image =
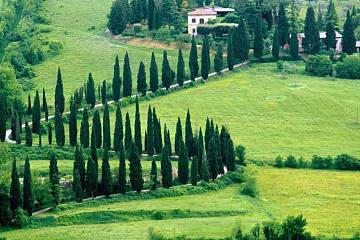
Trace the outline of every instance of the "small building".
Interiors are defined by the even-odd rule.
[[[342,52],[342,43],[341,45],[342,40],[342,36],[339,32],[335,31],[336,35],[336,52]],[[303,33],[299,33],[298,35],[299,51],[304,51],[304,48],[302,46],[302,42],[305,37],[305,34]],[[325,45],[326,33],[326,32],[321,31],[323,32],[319,32],[320,39],[323,44]]]
[[[218,17],[222,17],[229,13],[234,12],[235,10],[231,8],[225,8],[216,6],[212,7],[206,6],[204,7],[198,8],[188,13],[188,34],[192,34],[197,35],[197,27],[199,24],[203,24],[207,23],[210,19],[215,19]]]

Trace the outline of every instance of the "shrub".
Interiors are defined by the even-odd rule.
[[[278,61],[277,62],[277,69],[281,71],[285,70],[284,69],[284,61],[280,60]]]
[[[240,166],[241,165],[245,165],[245,147],[243,145],[239,145],[235,148],[235,153],[237,158],[238,158]]]
[[[284,166],[283,159],[280,155],[276,157],[274,167],[281,168]]]
[[[289,155],[285,161],[284,164],[285,167],[292,168],[297,168],[298,166],[298,164],[295,157],[291,155]]]
[[[329,57],[330,56],[322,55],[310,55],[307,60],[305,70],[308,72],[313,74],[317,76],[326,76],[330,75],[331,77],[333,69],[332,68],[332,63]]]
[[[360,55],[354,55],[344,58],[343,62],[339,62],[337,63],[335,68],[336,72],[336,76],[340,78],[356,79],[360,79]]]
[[[336,157],[335,160],[334,165],[335,163],[335,168],[341,170],[360,170],[360,161],[358,158],[351,156],[347,154],[341,154]]]
[[[27,214],[23,209],[19,208],[15,211],[14,216],[14,217],[12,221],[12,225],[16,227],[21,228],[26,226],[30,223],[30,219]]]
[[[247,195],[253,198],[254,198],[258,195],[258,191],[256,183],[256,181],[255,177],[248,177],[245,182],[241,189],[241,194]]]
[[[213,34],[217,36],[223,36],[221,35],[226,34],[230,31],[229,30],[235,27],[235,24],[223,23],[219,24],[203,24],[198,26],[197,30],[199,35],[206,35]]]
[[[317,169],[330,169],[332,167],[333,163],[333,158],[330,156],[326,157],[326,158],[315,155],[312,157],[312,161],[311,164],[312,168]]]

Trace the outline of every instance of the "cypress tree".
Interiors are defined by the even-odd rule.
[[[109,30],[115,35],[120,34],[124,31],[127,25],[129,18],[128,14],[129,16],[127,5],[127,1],[121,0],[117,0],[113,2],[109,15],[108,24],[108,26]]]
[[[24,169],[23,189],[23,208],[28,214],[30,216],[32,215],[34,199],[33,198],[32,186],[31,175],[29,158],[27,155],[25,162]]]
[[[127,111],[126,115],[125,126],[125,151],[126,153],[130,153],[131,148],[132,136],[130,120],[129,114]]]
[[[226,162],[227,170],[230,171],[235,171],[235,156],[234,147],[232,139],[229,139],[226,145]]]
[[[21,194],[19,176],[17,170],[15,156],[13,161],[12,168],[11,178],[10,195],[10,208],[13,214],[19,208],[21,208],[22,204],[22,198]]]
[[[193,157],[191,163],[191,184],[194,186],[196,186],[198,181],[198,171],[199,167],[198,163],[198,159],[197,157]]]
[[[123,139],[123,129],[122,114],[120,106],[120,103],[117,104],[116,115],[115,125],[114,136],[114,149],[116,152],[119,151],[121,146],[120,147],[121,142]]]
[[[205,137],[205,146],[206,152],[208,152],[210,139],[211,139],[212,135],[211,127],[209,118],[207,118],[206,122]]]
[[[101,97],[102,103],[104,106],[107,101],[107,85],[105,79],[102,83],[101,88]]]
[[[147,125],[147,137],[145,143],[146,141],[146,151],[149,156],[153,156],[154,152],[154,127],[153,116],[152,111],[150,105],[149,106],[148,110]]]
[[[273,34],[272,50],[272,54],[273,58],[277,60],[279,57],[279,47],[280,49],[279,42],[278,30],[279,29],[275,28],[274,35]]]
[[[186,118],[185,129],[185,139],[186,147],[188,151],[188,156],[191,157],[194,155],[194,140],[191,123],[191,119],[189,109],[188,109]]]
[[[226,161],[227,153],[226,155],[227,149],[226,151],[228,141],[230,138],[230,136],[227,130],[224,126],[222,126],[220,134],[220,156],[222,160],[222,162],[226,164],[227,160]]]
[[[180,117],[178,117],[177,125],[176,125],[175,142],[175,152],[178,156],[179,154],[179,146],[181,141],[183,141],[182,127]]]
[[[82,202],[83,200],[83,190],[81,185],[79,172],[78,169],[75,169],[74,174],[73,185],[75,196],[76,203],[77,202]]]
[[[178,175],[179,181],[181,184],[185,184],[188,182],[189,178],[189,160],[188,156],[187,149],[183,141],[181,139],[179,146],[179,150],[178,169]]]
[[[299,46],[297,45],[299,45],[297,36],[298,34],[296,30],[293,30],[291,34],[290,43],[290,55],[292,58],[293,60],[298,59]]]
[[[77,107],[75,101],[71,101],[69,123],[69,141],[71,146],[75,146],[77,143],[77,131],[78,133],[77,124]]]
[[[45,116],[45,120],[48,121],[48,115],[49,117],[47,102],[46,98],[45,89],[43,88],[42,104],[42,109],[44,112]]]
[[[183,85],[185,78],[185,66],[184,62],[183,55],[181,48],[180,47],[178,54],[177,71],[177,76],[176,74],[177,82],[178,83],[180,87],[181,86]]]
[[[162,72],[162,85],[167,89],[169,89],[171,85],[171,71],[172,71],[170,67],[169,62],[167,58],[167,51],[163,51],[163,55]]]
[[[232,32],[232,43],[234,51],[234,59],[238,60],[239,59],[241,58],[241,53],[240,44],[241,40],[240,39],[240,35],[239,26],[233,28],[228,31],[228,37]]]
[[[234,49],[240,48],[240,60],[243,61],[247,60],[249,56],[249,41],[248,30],[244,21],[243,18],[241,18],[238,26],[238,30],[237,32],[239,36],[239,40],[240,40],[239,46],[234,46]]]
[[[114,70],[114,72],[112,84],[112,92],[114,101],[118,101],[120,98],[121,79],[120,74],[120,72],[119,61],[118,54],[115,59]]]
[[[40,129],[41,111],[39,95],[39,93],[40,92],[36,91],[36,95],[35,95],[33,108],[32,115],[32,129],[33,133],[39,134],[40,133]]]
[[[48,125],[48,144],[51,145],[52,145],[52,125],[50,122]]]
[[[170,131],[166,128],[166,123],[164,126],[164,146],[167,150],[169,156],[171,156],[172,152],[171,143],[170,135]]]
[[[256,19],[255,26],[254,46],[254,56],[261,59],[263,55],[263,41],[262,24],[262,20],[260,16],[259,15]]]
[[[217,74],[220,74],[222,69],[223,69],[223,49],[221,44],[219,44],[217,50],[214,60],[214,69]]]
[[[65,101],[63,90],[63,87],[62,78],[60,66],[58,69],[57,80],[55,92],[55,109],[56,107],[61,115],[62,115],[64,111]]]
[[[6,110],[6,101],[5,97],[0,96],[0,141],[3,142],[5,141],[6,135],[6,121],[7,117]]]
[[[234,56],[233,39],[233,35],[232,31],[228,34],[227,45],[227,65],[229,69],[229,70],[233,70],[234,63],[235,61]]]
[[[326,22],[332,22],[332,23],[336,30],[338,26],[338,17],[336,11],[335,5],[333,1],[334,0],[330,0],[329,4],[328,5],[326,17]]]
[[[50,161],[49,172],[50,188],[50,192],[52,199],[53,207],[57,206],[60,202],[60,196],[59,177],[59,173],[57,164],[57,160],[54,153],[51,156]]]
[[[151,169],[150,175],[151,185],[151,190],[156,190],[157,186],[157,167],[155,159],[152,160]]]
[[[83,190],[84,190],[86,185],[85,184],[85,180],[86,175],[85,164],[81,147],[78,145],[77,144],[75,148],[74,159],[74,172],[73,172],[75,175],[75,170],[76,168],[79,172],[81,185]]]
[[[88,77],[86,94],[86,100],[87,104],[89,104],[92,109],[95,105],[96,101],[95,84],[91,73],[89,73]]]
[[[125,157],[125,153],[124,146],[122,140],[120,140],[119,149],[119,167],[118,178],[119,192],[123,194],[127,193],[126,192],[126,168]]]
[[[136,97],[136,110],[135,115],[134,132],[134,136],[135,144],[139,153],[140,155],[142,151],[142,145],[141,128],[140,113],[139,108],[139,104],[138,97]]]
[[[25,123],[25,131],[26,145],[27,147],[31,147],[32,145],[32,133],[27,121]]]
[[[278,33],[279,43],[282,47],[287,43],[289,42],[289,23],[286,14],[284,2],[281,2],[279,6],[277,22],[278,28]]]
[[[223,163],[221,155],[221,145],[219,133],[218,126],[216,126],[214,137],[215,137],[215,142],[217,153],[217,158],[218,174],[224,174],[224,170]]]
[[[42,136],[43,135],[39,134],[39,147],[43,146],[42,145]]]
[[[217,178],[218,170],[218,152],[216,144],[216,139],[215,141],[216,136],[213,136],[210,141],[209,144],[209,148],[208,152],[207,157],[209,168],[210,175],[211,179],[215,180]]]
[[[32,115],[32,111],[31,98],[30,93],[28,96],[28,102],[27,111],[27,115]]]
[[[99,101],[100,99],[102,102],[102,91],[101,93],[102,84],[98,84],[97,88],[98,94]]]
[[[170,188],[172,185],[172,167],[171,162],[169,159],[168,153],[165,147],[164,146],[162,153],[161,166],[162,184],[164,188]]]
[[[84,108],[83,113],[80,130],[80,142],[82,147],[87,148],[89,147],[89,138],[90,134],[89,129],[89,120],[88,109],[86,108]]]
[[[306,53],[311,54],[316,54],[319,52],[320,48],[320,39],[318,27],[316,23],[314,10],[312,6],[309,6],[307,10],[305,21],[304,30],[305,37],[303,40],[302,45]]]
[[[126,97],[130,97],[132,94],[132,76],[130,64],[128,53],[126,52],[124,59],[123,76],[123,96]]]
[[[160,119],[157,118],[156,111],[154,107],[153,110],[153,115],[154,133],[154,147],[157,154],[159,154],[162,152],[163,144],[162,146],[162,141],[161,126]]]
[[[350,16],[350,11],[348,11],[347,14],[343,29],[343,35],[342,44],[343,52],[348,54],[350,55],[356,52],[356,40],[354,32],[354,26],[351,15]]]
[[[91,156],[90,155],[87,162],[86,175],[86,191],[93,199],[94,197],[96,192],[97,186],[97,172],[95,163]]]
[[[327,49],[336,49],[336,35],[335,28],[331,21],[328,21],[326,25],[326,35],[325,44]]]
[[[143,187],[142,168],[140,160],[138,151],[134,142],[131,143],[129,159],[130,165],[130,172],[129,177],[130,175],[130,180],[131,186],[133,191],[135,191],[139,193],[142,191]]]
[[[111,195],[113,188],[112,183],[112,179],[109,161],[108,150],[109,149],[105,148],[104,151],[102,162],[102,176],[101,180],[102,192],[106,197],[109,197]]]
[[[98,159],[96,143],[96,136],[94,126],[92,128],[91,138],[91,142],[90,151],[91,149],[90,155],[94,162],[95,166],[95,177],[96,183],[98,180]]]
[[[19,119],[19,115],[17,110],[15,110],[15,136],[16,144],[21,144],[21,133],[20,128],[21,130],[21,124]]]
[[[101,147],[102,143],[102,131],[100,118],[100,114],[98,110],[96,110],[93,117],[93,127],[94,135],[96,139],[96,147],[99,148]]]
[[[103,147],[107,149],[108,151],[111,147],[111,143],[110,130],[110,123],[109,110],[108,105],[106,102],[105,104],[103,116]]]
[[[145,131],[144,135],[145,133],[144,138],[144,148],[146,152],[147,149],[147,140],[148,142],[147,137],[147,132],[145,129]]]
[[[17,122],[16,124],[17,119],[15,118],[17,118],[16,113],[16,109],[12,109],[11,114],[11,130],[10,128],[11,132],[10,137],[12,140],[16,140],[16,126]]]
[[[145,96],[147,91],[146,75],[145,66],[143,62],[141,60],[139,67],[137,78],[137,90],[140,95]]]
[[[203,151],[203,155],[201,159],[201,164],[202,168],[201,173],[202,178],[205,182],[209,182],[210,178],[209,165],[205,151]]]
[[[195,81],[195,77],[199,76],[198,75],[199,70],[198,61],[197,48],[195,39],[193,34],[192,39],[190,52],[189,59],[189,65],[191,76],[191,80]]]
[[[148,7],[147,11],[148,27],[149,30],[153,30],[154,28],[154,15],[155,1],[153,0],[148,0]]]
[[[202,47],[201,62],[201,75],[204,80],[207,80],[209,72],[210,67],[209,62],[209,44],[208,39],[205,35],[205,37],[203,41]]]
[[[160,6],[157,6],[155,5],[153,16],[153,28],[155,29],[159,29],[161,26],[161,11]]]
[[[197,153],[196,157],[197,159],[198,173],[201,178],[202,176],[202,162],[201,160],[205,151],[204,146],[204,141],[202,131],[202,130],[200,127],[199,134],[197,140],[197,149],[196,153]]]
[[[152,92],[156,92],[158,89],[158,69],[155,57],[154,52],[152,52],[151,60],[150,71],[150,89]],[[154,0],[149,0],[152,1]]]

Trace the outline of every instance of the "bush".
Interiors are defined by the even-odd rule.
[[[355,79],[360,79],[360,55],[353,55],[344,58],[343,62],[339,62],[337,63],[335,68],[336,72],[336,76],[340,78]]]
[[[16,227],[21,228],[26,226],[30,223],[30,219],[27,214],[23,209],[19,208],[15,211],[14,216],[14,217],[12,221],[12,225]]]
[[[284,164],[285,167],[292,168],[297,168],[298,166],[298,164],[295,157],[291,155],[289,155],[285,161]]]
[[[325,158],[315,155],[312,157],[312,161],[311,164],[312,168],[317,169],[329,169],[331,168],[333,164],[333,160],[331,156],[329,156]]]
[[[255,177],[248,177],[245,182],[241,189],[241,194],[247,195],[253,198],[254,198],[258,195],[258,191],[256,183],[256,181]]]
[[[281,168],[284,166],[283,159],[280,155],[276,157],[274,167]]]
[[[245,147],[243,145],[239,145],[235,148],[235,153],[237,158],[238,158],[240,166],[241,165],[245,165]]]
[[[338,155],[335,159],[335,168],[341,170],[360,170],[360,161],[358,158],[351,156],[347,154],[340,154],[342,155]]]
[[[305,70],[308,72],[313,74],[317,76],[331,76],[332,74],[333,69],[332,68],[332,63],[329,57],[330,56],[322,55],[310,55],[309,57],[308,55],[308,60],[306,61],[306,65]]]
[[[217,36],[221,36],[228,33],[230,29],[234,28],[236,26],[235,24],[223,23],[221,24],[202,24],[197,27],[198,34],[202,35],[206,35],[213,34]]]

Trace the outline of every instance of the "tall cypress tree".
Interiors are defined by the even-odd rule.
[[[74,169],[74,170],[73,187],[75,195],[75,198],[76,202],[82,202],[83,200],[83,190],[81,185],[79,172],[78,169]]]
[[[279,44],[279,40],[278,31],[277,27],[275,27],[274,36],[273,34],[272,50],[272,54],[273,58],[277,60],[279,57],[279,48],[280,48]]]
[[[86,100],[87,104],[89,104],[92,109],[95,106],[96,100],[95,85],[94,80],[91,73],[89,73],[88,78],[87,85],[86,83],[87,88],[86,93]]]
[[[207,156],[208,163],[209,165],[209,169],[210,175],[213,180],[217,178],[218,170],[218,153],[216,143],[215,136],[213,136],[210,141],[209,144],[209,148]]]
[[[137,90],[140,95],[145,96],[147,91],[146,75],[145,66],[143,62],[141,60],[139,67],[137,78]]]
[[[115,151],[119,151],[121,146],[120,147],[121,142],[123,139],[123,129],[122,114],[120,106],[120,103],[117,104],[116,115],[115,125],[114,136],[114,149]]]
[[[186,147],[188,151],[188,156],[191,157],[194,155],[194,138],[191,123],[191,121],[190,112],[188,108],[186,119],[185,128],[185,139]]]
[[[154,147],[157,154],[159,154],[162,152],[163,144],[162,146],[162,141],[161,126],[160,119],[157,118],[156,111],[154,107],[153,110],[153,115],[154,133]]]
[[[112,85],[112,93],[114,101],[118,101],[120,98],[121,79],[120,74],[120,70],[118,54],[115,59],[114,70]]]
[[[177,69],[177,73],[176,77],[177,79],[177,83],[181,86],[183,85],[185,78],[185,66],[182,51],[180,47],[179,49],[178,56]]]
[[[182,126],[181,121],[179,116],[178,119],[176,126],[175,141],[175,152],[178,156],[179,154],[179,150],[180,142],[183,141]]]
[[[347,13],[347,15],[343,28],[343,35],[342,44],[343,52],[346,53],[350,55],[356,52],[356,40],[354,32],[354,26],[351,15],[349,10]]]
[[[237,48],[241,49],[240,50],[240,61],[244,61],[248,59],[249,55],[249,36],[248,30],[244,21],[243,18],[241,18],[238,26],[238,30],[237,32],[239,36],[239,40],[240,40],[239,46],[234,46],[234,49]]]
[[[203,41],[202,47],[201,62],[201,75],[204,80],[207,80],[209,72],[210,67],[208,59],[209,59],[209,44],[208,39],[205,35],[205,37]]]
[[[90,134],[89,129],[89,120],[88,109],[86,108],[84,108],[83,113],[80,130],[80,142],[82,147],[87,148],[89,147],[89,138]]]
[[[227,160],[226,159],[227,156],[226,153],[227,150],[226,149],[229,138],[230,140],[230,135],[224,125],[223,125],[221,129],[220,136],[220,157],[222,158],[222,162],[226,164]]]
[[[156,190],[157,186],[157,167],[155,159],[152,160],[151,169],[150,175],[151,185],[151,190]]]
[[[284,2],[280,2],[278,13],[277,23],[278,27],[279,44],[283,47],[285,44],[289,42],[289,23],[286,15],[285,6]]]
[[[298,59],[299,45],[297,36],[298,34],[296,30],[293,30],[291,34],[290,43],[290,55],[294,60],[297,59]]]
[[[62,115],[64,111],[65,101],[63,90],[63,87],[62,78],[60,66],[58,69],[57,80],[55,92],[55,109],[56,107],[61,115]]]
[[[31,130],[27,121],[25,123],[25,137],[26,143],[24,144],[28,147],[31,147],[32,145],[32,134]]]
[[[70,104],[71,105],[70,108],[69,127],[69,141],[71,146],[75,146],[77,143],[77,131],[78,133],[77,124],[77,107],[75,101],[72,100]]]
[[[107,85],[105,79],[102,83],[101,88],[101,100],[103,105],[105,105],[105,104],[107,101]]]
[[[153,30],[154,28],[154,15],[155,1],[153,0],[148,0],[148,6],[147,4],[148,8],[147,11],[148,27],[149,30]]]
[[[195,80],[195,79],[198,75],[199,70],[198,61],[197,48],[195,39],[193,34],[192,39],[190,52],[189,59],[189,65],[191,77],[191,80]]]
[[[28,214],[30,216],[32,215],[34,199],[33,198],[32,186],[31,175],[29,158],[27,155],[25,162],[24,169],[23,189],[23,208]]]
[[[125,125],[125,139],[124,143],[125,145],[125,149],[126,153],[130,153],[131,147],[132,137],[131,126],[130,119],[128,111],[126,114]]]
[[[97,172],[95,163],[91,156],[90,155],[87,162],[86,175],[86,190],[87,194],[93,198],[94,198],[96,192],[97,186]]]
[[[124,59],[123,76],[123,96],[126,97],[130,97],[132,94],[132,76],[130,63],[128,53],[126,52]]]
[[[256,18],[255,27],[254,46],[254,56],[261,59],[263,55],[263,47],[264,49],[263,42],[262,24],[262,21],[261,16],[259,16]]]
[[[330,0],[329,4],[328,5],[326,16],[326,22],[332,22],[333,26],[334,26],[336,30],[338,26],[338,18],[335,5],[333,1],[334,0]]]
[[[142,191],[143,187],[142,169],[138,151],[134,142],[131,143],[129,159],[130,165],[130,174],[129,174],[131,186],[133,191],[135,191],[139,193]]]
[[[33,133],[39,134],[40,133],[40,129],[41,111],[39,95],[39,93],[36,89],[36,94],[34,100],[33,108],[32,113],[32,129]]]
[[[127,5],[128,5],[128,1],[121,0],[117,0],[113,2],[108,18],[109,18],[108,23],[108,27],[112,33],[113,34],[115,35],[120,34],[124,31],[127,25],[129,18],[128,14],[129,16]]]
[[[78,145],[77,144],[75,148],[74,159],[74,170],[73,174],[75,174],[75,169],[77,169],[78,170],[80,175],[80,180],[83,191],[85,188],[85,179],[86,175],[85,164],[81,147]]]
[[[60,202],[60,194],[59,177],[59,173],[57,164],[57,160],[54,153],[51,156],[50,160],[49,171],[50,188],[50,194],[52,198],[53,207],[56,207]]]
[[[126,170],[125,155],[125,151],[124,146],[122,140],[120,140],[119,149],[119,167],[118,178],[119,192],[123,194],[127,193],[126,192]]]
[[[95,177],[96,183],[98,180],[98,159],[96,143],[96,136],[94,126],[92,128],[91,138],[90,155],[94,162],[95,166]]]
[[[222,46],[223,45],[219,44],[217,50],[214,60],[214,69],[217,74],[220,74],[222,69],[223,69],[223,51]]]
[[[32,110],[31,97],[29,93],[28,98],[27,113],[27,115],[31,115],[32,114]]]
[[[151,60],[150,71],[150,89],[152,92],[156,92],[158,89],[158,69],[156,61],[154,52],[152,52]],[[149,1],[154,1],[152,0],[151,0]]]
[[[102,162],[102,176],[101,181],[102,193],[107,197],[109,197],[111,195],[113,188],[112,183],[112,179],[109,161],[108,150],[106,147],[104,150]]]
[[[181,139],[179,146],[179,150],[178,169],[178,175],[179,181],[181,184],[185,184],[188,182],[189,178],[189,160],[188,156],[187,149],[183,141]]]
[[[135,115],[134,132],[134,138],[135,144],[140,155],[142,152],[142,148],[141,125],[140,115],[139,104],[138,97],[136,97],[136,108]]]
[[[147,125],[147,132],[146,147],[146,151],[149,156],[153,156],[154,152],[154,126],[152,112],[150,105],[149,106],[148,110]]]
[[[107,149],[108,151],[111,147],[111,143],[110,130],[110,123],[109,110],[108,105],[106,102],[105,104],[103,116],[103,147]]]
[[[52,145],[52,125],[50,122],[48,125],[48,144],[51,145]]]
[[[55,126],[56,142],[58,146],[63,147],[65,143],[65,136],[64,129],[63,120],[62,116],[57,108],[55,111]]]
[[[304,30],[305,37],[303,40],[302,45],[306,53],[311,54],[315,54],[319,52],[320,48],[320,39],[318,27],[316,23],[314,10],[312,6],[309,6],[307,10],[305,21]]]
[[[204,141],[202,131],[202,130],[200,127],[199,134],[197,140],[197,149],[196,153],[197,153],[196,157],[197,159],[198,173],[201,178],[202,176],[202,162],[201,160],[205,151],[204,146]]]
[[[232,31],[228,34],[227,45],[227,65],[229,69],[229,70],[233,70],[234,63],[235,61],[234,56],[233,39],[233,31]]]
[[[203,155],[201,159],[201,172],[202,180],[206,181],[204,182],[209,182],[210,178],[209,164],[206,153],[205,152],[204,150]],[[199,161],[200,163],[200,158]]]
[[[6,101],[5,97],[0,96],[0,141],[3,142],[5,141],[6,135],[6,124],[7,116],[6,105]]]
[[[167,56],[167,51],[163,51],[163,55],[162,70],[162,85],[167,89],[169,89],[171,85],[171,70]]]
[[[226,145],[226,162],[227,170],[230,171],[235,171],[235,156],[234,147],[232,139],[229,139]]]
[[[22,207],[22,198],[21,194],[19,176],[17,170],[16,161],[15,156],[13,161],[12,168],[11,177],[10,196],[10,208],[13,214],[17,209]]]
[[[43,88],[42,103],[42,109],[44,112],[45,116],[45,120],[48,121],[48,115],[49,117],[47,102],[46,98],[45,89]]]
[[[336,35],[335,28],[332,22],[330,21],[328,21],[326,25],[326,35],[325,44],[327,49],[336,49]]]
[[[209,148],[209,143],[212,136],[211,126],[209,118],[207,118],[206,122],[205,137],[205,147],[207,153]]]
[[[217,170],[218,174],[224,174],[224,170],[223,163],[221,155],[221,143],[219,133],[218,126],[216,126],[214,137],[215,137],[215,142],[217,153]]]
[[[162,184],[164,188],[170,188],[172,185],[172,167],[171,162],[169,159],[168,153],[165,147],[164,146],[162,153],[161,166]]]
[[[15,114],[14,118],[15,122],[15,138],[16,144],[21,144],[21,133],[20,128],[21,130],[21,125],[19,115],[17,110],[15,110]]]
[[[100,114],[98,110],[96,110],[93,117],[93,127],[94,133],[96,140],[96,147],[99,148],[101,147],[102,143],[102,131],[100,118]]]
[[[198,171],[199,167],[198,163],[198,159],[197,157],[193,157],[191,163],[191,184],[194,186],[196,186],[198,181]]]

